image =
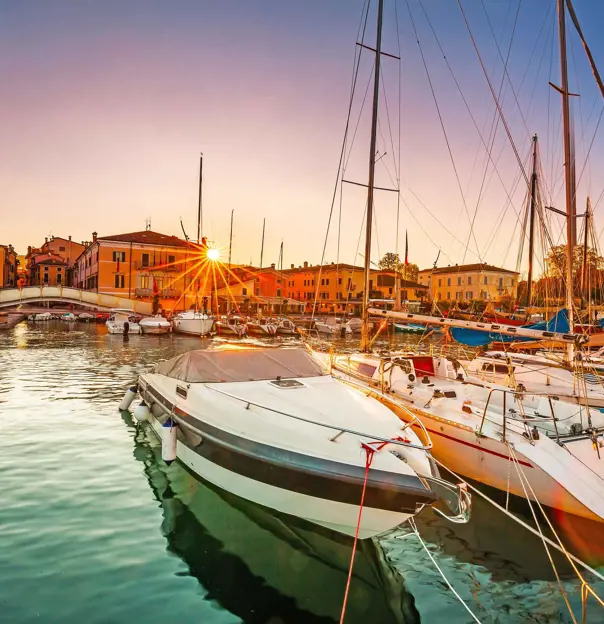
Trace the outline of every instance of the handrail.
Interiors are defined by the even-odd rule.
[[[416,445],[411,443],[378,436],[343,427],[308,419],[263,405],[247,399],[237,396],[208,384],[204,384],[206,388],[210,389],[221,394],[247,404],[248,407],[253,406],[281,415],[295,419],[300,421],[319,426],[343,433],[347,433],[364,437],[377,441],[423,450],[430,450],[425,447]]]

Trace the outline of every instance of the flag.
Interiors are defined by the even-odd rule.
[[[404,263],[406,267],[409,263],[408,258],[408,237],[407,232],[406,230],[405,243],[405,256]]]
[[[118,272],[119,274],[120,268],[120,259],[118,254],[116,268],[116,272]]]
[[[154,278],[153,281],[153,295],[155,296],[159,294],[159,291],[156,280]]]

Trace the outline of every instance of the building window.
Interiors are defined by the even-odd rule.
[[[281,289],[277,289],[276,291],[276,295],[277,297],[281,297]]]
[[[342,277],[338,278],[338,285],[342,285],[342,278],[340,278]]]
[[[45,266],[44,269],[45,272],[48,272],[49,268],[48,266]]]
[[[61,267],[57,267],[57,272],[59,272],[59,274],[62,270],[62,268]]]
[[[438,281],[438,285],[439,287],[442,286],[442,279],[439,279]]]
[[[467,300],[471,300],[473,297],[473,293],[472,291],[468,291],[466,294],[466,296]]]
[[[144,289],[148,289],[149,287],[149,276],[147,275],[143,275],[145,276],[141,276],[141,288]]]
[[[62,282],[62,274],[60,273],[58,273],[56,277],[56,282],[57,284],[61,284]]]
[[[455,295],[455,299],[457,300],[461,300],[461,294],[463,294],[459,291],[456,291]]]
[[[247,289],[248,288],[244,287],[242,289],[242,295],[245,296],[248,294]]]
[[[468,285],[471,285],[472,283],[472,277],[470,276],[468,276]]]
[[[49,282],[49,274],[47,273],[44,274],[44,278],[43,280],[45,284],[48,284]]]
[[[149,267],[150,255],[147,253],[143,253],[142,255],[142,259],[141,266],[144,267]],[[115,251],[114,254],[116,253]]]
[[[324,286],[325,284],[325,279],[323,279],[325,278],[321,279],[321,285]]]
[[[463,278],[459,277],[457,279],[457,285],[461,285],[462,283],[462,279]]]
[[[173,255],[168,255],[168,259],[167,261],[169,265],[173,265],[175,262],[175,256]]]
[[[488,277],[486,276],[484,276],[483,280],[483,284],[486,285],[488,284]]]
[[[502,290],[503,288],[503,277],[500,277],[499,280],[499,289]]]
[[[330,280],[328,279],[330,278],[326,278],[325,283],[325,285],[329,285]]]
[[[391,288],[389,288],[389,295],[392,295],[393,293],[393,289]]]
[[[113,251],[113,261],[115,262],[119,261],[124,262],[126,259],[126,253],[121,251]],[[97,260],[98,262],[98,257]]]
[[[124,288],[124,275],[122,274],[115,274],[114,279],[114,285],[116,289],[120,289]]]
[[[488,295],[486,291],[482,291],[482,297],[485,301],[487,299]]]
[[[447,281],[447,286],[451,286],[451,278],[448,278]]]
[[[66,250],[66,248],[62,246],[60,246],[59,249],[60,252],[65,252]]]
[[[451,298],[451,293],[449,292],[447,292],[447,299],[450,300]]]
[[[98,264],[99,258],[99,253],[97,250],[96,255],[96,261]],[[124,257],[125,259],[125,256]]]

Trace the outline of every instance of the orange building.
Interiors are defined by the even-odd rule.
[[[60,272],[54,271],[61,274],[58,284],[69,286],[73,285],[73,268],[76,260],[86,247],[86,243],[79,243],[72,241],[72,237],[65,238],[52,236],[46,238],[44,243],[40,248],[28,247],[28,252],[26,258],[26,266],[28,278],[31,285],[38,285],[44,283],[43,279],[44,272],[39,270],[37,257],[40,256],[44,258],[51,273],[53,266],[58,266],[56,262],[49,264],[48,261],[49,257],[58,258],[64,262]]]
[[[17,254],[11,245],[0,245],[0,288],[8,288],[17,286]]]
[[[92,241],[76,260],[74,268],[74,287],[101,293],[152,301],[157,294],[161,308],[170,311],[181,311],[202,304],[201,298],[210,296],[215,273],[209,265],[199,246],[176,237],[151,231],[136,232],[100,237],[94,232]]]
[[[362,267],[346,264],[310,265],[305,261],[303,266],[297,268],[293,265],[283,272],[285,279],[285,292],[289,298],[305,302],[306,311],[312,310],[315,297],[317,298],[317,312],[361,313],[364,285],[364,271]],[[394,272],[372,270],[369,283],[370,289],[369,298],[394,308],[396,287]],[[400,294],[402,302],[421,300],[427,292],[427,287],[408,281],[402,281]]]
[[[36,253],[31,256],[29,268],[30,278],[30,285],[55,286],[66,285],[67,277],[67,262],[59,256],[51,253]]]

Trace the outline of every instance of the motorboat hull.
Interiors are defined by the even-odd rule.
[[[174,320],[174,331],[180,333],[191,335],[202,336],[209,335],[212,331],[214,324],[213,319],[203,318],[205,319],[181,319],[177,317]]]
[[[171,333],[171,326],[153,325],[141,325],[142,333],[146,335],[163,335]]]
[[[252,336],[263,337],[273,337],[276,333],[276,328],[272,331],[267,327],[274,327],[272,326],[263,326],[252,324],[247,324],[247,334]]]
[[[218,323],[217,322],[216,327],[218,335],[224,335],[241,337],[246,334],[246,329],[244,325],[236,326],[238,329],[232,326],[226,324]]]
[[[118,335],[124,335],[124,323],[115,323],[111,321],[107,321],[106,326],[109,334]],[[136,323],[129,323],[129,327],[128,334],[141,334],[141,327]]]

